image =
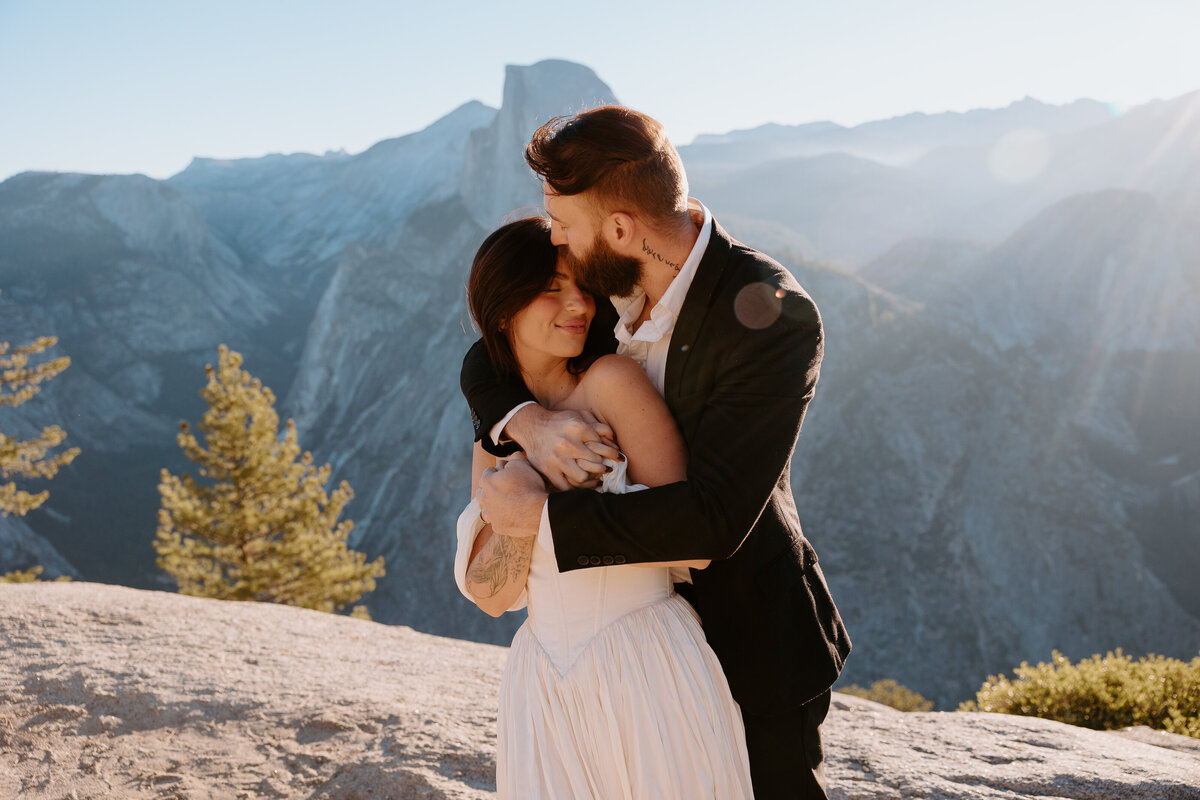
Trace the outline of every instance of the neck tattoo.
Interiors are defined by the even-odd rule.
[[[676,275],[680,272],[681,264],[677,262],[672,262],[668,260],[649,246],[645,238],[643,238],[642,246],[643,252],[654,258],[658,261],[672,268]]]

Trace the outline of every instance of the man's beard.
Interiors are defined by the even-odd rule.
[[[631,295],[640,281],[642,273],[642,265],[638,259],[617,254],[601,235],[597,235],[589,252],[578,258],[567,249],[566,260],[572,269],[576,281],[580,287],[592,294],[602,297],[625,297]]]

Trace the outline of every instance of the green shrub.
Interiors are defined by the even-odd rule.
[[[868,689],[853,684],[837,691],[853,695],[887,705],[902,711],[928,711],[933,709],[934,704],[918,693],[902,685],[892,679],[885,679],[874,682]]]
[[[1040,663],[1035,667],[1023,662],[1014,672],[1015,678],[990,676],[978,691],[975,699],[959,706],[959,711],[983,711],[1041,717],[1093,729],[1106,730],[1139,725],[1200,738],[1200,656],[1188,662],[1157,655],[1148,655],[1135,662],[1118,649],[1104,656],[1094,655],[1074,665],[1058,651],[1053,651],[1051,663]]]

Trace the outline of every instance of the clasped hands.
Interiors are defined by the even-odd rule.
[[[504,430],[524,450],[483,471],[477,496],[482,514],[495,533],[506,536],[536,536],[549,489],[592,488],[598,485],[606,469],[605,459],[616,460],[619,456],[612,429],[589,412],[569,410],[549,411],[537,405],[529,405],[517,411]]]

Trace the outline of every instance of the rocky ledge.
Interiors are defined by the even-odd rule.
[[[496,694],[506,650],[498,647],[436,637],[396,627],[287,607],[196,599],[166,593],[79,582],[0,585],[0,797],[84,800],[88,798],[292,798],[354,800],[361,798],[484,798],[493,796]],[[833,798],[1145,798],[1200,798],[1200,741],[1138,728],[1109,734],[1037,719],[987,714],[901,712],[850,696],[835,694],[826,733],[830,787]]]

